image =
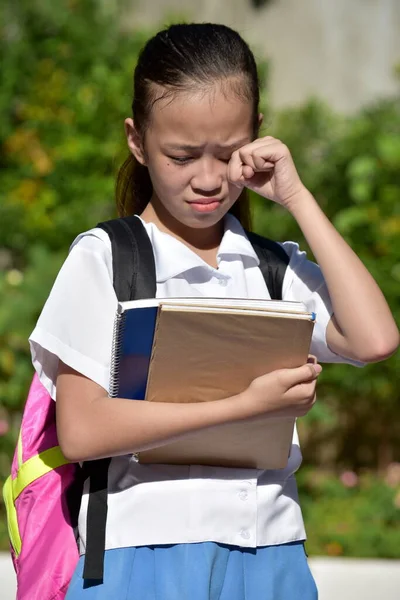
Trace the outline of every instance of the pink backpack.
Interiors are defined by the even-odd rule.
[[[28,395],[18,441],[13,460],[11,474],[5,483],[3,493],[6,506],[12,557],[18,581],[17,600],[63,600],[79,557],[77,544],[71,520],[67,497],[68,491],[73,488],[79,466],[69,463],[64,457],[58,444],[55,423],[55,404],[35,373]]]

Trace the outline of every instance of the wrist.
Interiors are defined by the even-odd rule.
[[[252,415],[251,404],[251,400],[249,397],[248,389],[236,395],[227,398],[222,401],[225,405],[224,410],[226,416],[226,420],[231,421],[239,421],[247,418]],[[221,401],[216,402],[221,403]]]
[[[307,211],[313,206],[318,205],[315,199],[309,190],[305,187],[304,187],[296,193],[291,196],[285,203],[286,208],[292,215],[296,219]]]

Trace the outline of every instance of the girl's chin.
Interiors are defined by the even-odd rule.
[[[189,227],[196,228],[205,228],[212,227],[218,224],[224,217],[227,211],[215,210],[217,211],[203,212],[195,213],[190,216],[186,216],[186,218],[182,218],[181,223]]]

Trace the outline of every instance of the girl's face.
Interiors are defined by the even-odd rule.
[[[206,228],[215,226],[232,206],[241,193],[241,189],[229,183],[227,177],[227,166],[233,152],[252,140],[252,104],[239,98],[232,92],[217,85],[209,92],[202,92],[190,94],[179,92],[172,98],[165,98],[154,103],[150,124],[145,134],[144,149],[137,145],[129,136],[129,125],[127,121],[128,141],[132,151],[139,161],[147,166],[153,186],[153,195],[151,204],[164,226],[170,228],[174,221],[189,228]]]

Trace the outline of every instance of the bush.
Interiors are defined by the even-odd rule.
[[[400,534],[400,463],[392,463],[381,476],[371,472],[366,472],[358,476],[353,471],[345,471],[338,476],[304,467],[298,477],[300,497],[308,535],[307,550],[310,555],[322,555],[356,557],[399,558]]]

